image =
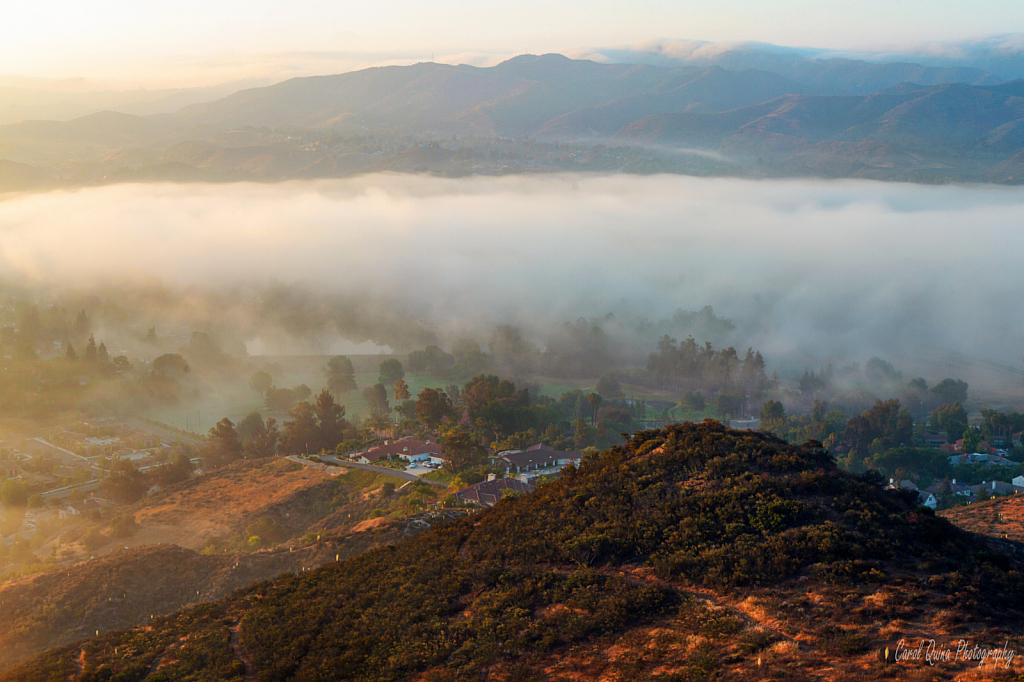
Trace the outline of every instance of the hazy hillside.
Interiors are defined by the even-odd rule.
[[[164,114],[143,117],[107,111],[68,121],[27,121],[0,126],[0,190],[135,181],[270,181],[341,176],[382,171],[425,172],[450,176],[528,172],[590,171],[643,173],[668,172],[707,175],[866,177],[891,180],[1020,182],[1020,171],[1013,157],[1024,149],[1024,86],[1020,80],[996,85],[988,75],[896,63],[874,64],[852,60],[794,61],[788,69],[603,64],[551,54],[519,56],[489,68],[431,63],[373,68],[332,76],[297,78]],[[681,158],[673,149],[709,150],[717,155]]]
[[[962,637],[995,648],[1020,637],[1021,564],[990,541],[956,529],[902,493],[882,490],[880,480],[841,473],[826,452],[812,446],[799,448],[758,433],[733,431],[710,421],[646,432],[530,495],[513,498],[466,521],[456,521],[342,563],[257,586],[215,604],[197,607],[138,628],[55,650],[8,673],[3,679],[162,679],[455,680],[487,676],[497,679],[751,679],[752,675],[801,679],[892,679],[896,673],[914,673],[914,662],[890,669],[881,652],[903,638],[935,637],[944,648]],[[950,679],[978,664],[959,660],[924,669],[931,679]]]
[[[682,66],[717,67],[733,70],[756,69],[770,72],[819,90],[819,94],[843,95],[867,94],[905,82],[933,85],[946,83],[991,84],[1018,77],[1019,58],[1002,50],[1002,54],[992,54],[993,59],[979,59],[977,64],[940,64],[942,56],[934,54],[867,54],[861,59],[842,56],[833,51],[808,48],[794,48],[754,42],[734,43],[712,43],[688,40],[668,40],[633,49],[600,49],[591,54],[616,63],[636,63],[673,67]]]
[[[905,85],[865,96],[827,97],[808,95],[787,96],[759,105],[717,114],[682,113],[654,115],[628,125],[616,137],[641,144],[708,148],[746,158],[761,157],[767,164],[789,165],[827,174],[831,164],[844,155],[867,171],[891,172],[893,166],[934,172],[937,176],[954,177],[968,162],[989,168],[1019,152],[1024,143],[1024,100],[1019,96],[1024,84],[1020,81],[997,86],[970,86],[955,84],[927,87]],[[839,175],[855,174],[833,165]]]

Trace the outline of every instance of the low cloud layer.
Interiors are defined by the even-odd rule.
[[[708,304],[737,323],[737,342],[758,347],[775,357],[845,357],[861,360],[879,353],[907,355],[952,351],[1018,365],[1024,325],[1019,308],[1024,282],[1018,262],[1024,250],[1024,189],[986,187],[931,187],[851,181],[756,181],[659,176],[525,176],[447,180],[408,175],[379,175],[339,181],[266,185],[126,185],[10,197],[0,202],[0,275],[50,286],[81,288],[159,282],[174,289],[218,290],[275,283],[330,294],[391,302],[408,323],[445,334],[488,329],[495,324],[514,323],[541,339],[549,325],[613,312],[620,321],[654,320]]]

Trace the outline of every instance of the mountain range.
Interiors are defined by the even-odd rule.
[[[791,61],[786,69],[731,69],[720,66],[597,63],[554,55],[523,55],[489,68],[431,63],[373,68],[339,75],[298,78],[149,116],[104,111],[68,121],[26,121],[0,126],[0,188],[17,189],[48,184],[157,179],[221,180],[326,177],[383,170],[424,171],[453,175],[496,172],[582,170],[641,172],[657,171],[752,175],[808,175],[906,180],[1019,182],[1024,136],[1024,81],[1000,82],[994,75],[975,69],[836,59]],[[678,154],[692,149],[715,154],[715,162]]]

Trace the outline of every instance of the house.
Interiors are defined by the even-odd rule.
[[[1015,486],[1024,487],[1024,475],[1013,478],[1011,482]]]
[[[375,464],[382,459],[386,458],[386,454],[375,451],[377,449],[372,449],[354,456],[357,462],[365,464]]]
[[[983,490],[988,492],[989,495],[1007,495],[1018,494],[1024,490],[1024,487],[1018,486],[1013,484],[995,480],[990,481],[983,481],[982,484],[971,486],[971,490],[974,495],[980,495]]]
[[[947,434],[943,431],[930,431],[920,434],[920,440],[924,446],[938,448],[947,443]]]
[[[526,452],[544,452],[551,453],[556,462],[556,466],[560,469],[565,467],[571,464],[576,465],[582,460],[584,452],[578,451],[557,451],[549,445],[541,443],[542,444],[536,444],[527,448]]]
[[[371,448],[357,455],[356,460],[362,463],[372,464],[384,459],[399,458],[410,463],[425,462],[444,463],[444,451],[440,445],[428,439],[422,441],[411,437],[407,437],[391,442],[387,442],[383,445]]]
[[[583,458],[583,453],[576,451],[563,452],[554,450],[550,445],[542,444],[535,444],[524,451],[514,450],[503,451],[491,460],[493,465],[505,467],[509,472],[518,474],[553,469],[560,469],[571,464],[576,464]]]
[[[1002,454],[994,453],[968,453],[970,454],[951,455],[948,459],[950,466],[955,466],[963,464],[984,464],[988,466],[1017,466],[1019,463],[1010,460]]]
[[[92,511],[101,509],[101,505],[96,501],[92,499],[83,500],[85,501],[65,505],[59,514],[60,518],[65,518],[69,516],[80,516]]]
[[[937,498],[934,493],[922,490],[923,491],[919,491],[919,503],[923,506],[925,506],[931,509],[936,509],[937,505]]]
[[[486,481],[472,485],[458,492],[453,496],[458,500],[475,503],[485,507],[493,507],[507,491],[526,494],[533,492],[534,486],[523,480],[514,478],[507,478],[497,479],[491,474]]]
[[[502,452],[496,457],[492,459],[493,463],[498,466],[504,466],[509,472],[517,474],[555,468],[557,464],[557,458],[552,450],[519,451],[511,450]]]

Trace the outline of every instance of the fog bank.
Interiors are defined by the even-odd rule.
[[[512,322],[540,338],[549,325],[612,313],[627,326],[642,318],[658,319],[709,304],[736,324],[735,342],[760,348],[772,359],[812,356],[863,359],[876,354],[909,354],[953,351],[1019,365],[1023,323],[1019,309],[1024,280],[1016,261],[1024,246],[1024,189],[950,186],[933,187],[853,181],[756,181],[665,176],[523,176],[448,180],[414,175],[379,175],[338,181],[215,185],[122,185],[10,197],[0,202],[0,274],[7,278],[77,288],[159,282],[170,288],[220,291],[278,283],[301,291],[366,300],[388,308],[391,322],[432,330],[443,337]],[[352,340],[390,344],[392,339],[363,332]]]

